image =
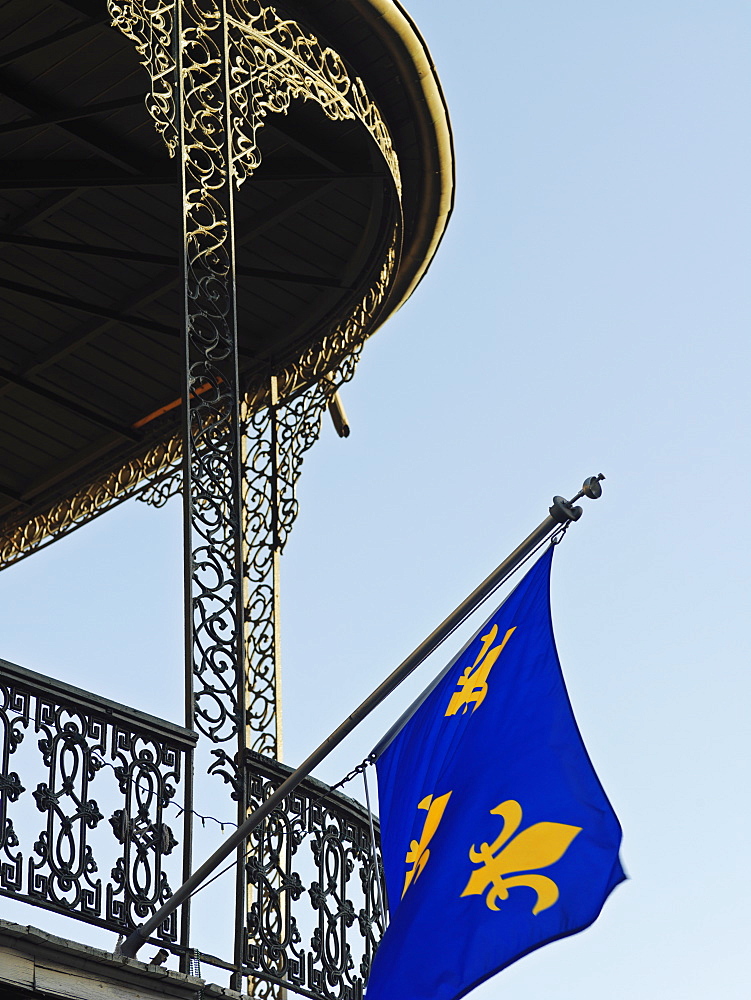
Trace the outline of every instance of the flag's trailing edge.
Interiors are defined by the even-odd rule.
[[[491,618],[379,744],[377,764],[383,856],[391,922],[374,959],[365,1000],[457,1000],[481,982],[539,946],[586,928],[595,920],[611,890],[625,878],[618,855],[621,839],[620,825],[591,764],[573,716],[555,647],[550,610],[551,547],[537,562]]]

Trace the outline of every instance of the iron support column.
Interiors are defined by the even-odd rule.
[[[232,743],[240,760],[246,741],[245,701],[241,435],[235,275],[234,220],[228,38],[226,0],[182,0],[176,4],[177,125],[181,183],[185,342],[183,398],[187,400],[184,433],[184,475],[186,591],[186,679],[195,727],[214,743]],[[234,961],[241,966],[244,930],[245,890],[242,846],[238,852]],[[234,781],[239,825],[245,818],[242,768],[235,768]]]

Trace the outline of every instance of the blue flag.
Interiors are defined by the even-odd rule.
[[[382,842],[390,924],[375,955],[365,1000],[456,1000],[487,978],[541,945],[584,929],[595,920],[611,890],[625,878],[619,859],[620,825],[594,771],[576,725],[560,669],[552,629],[549,594],[552,547],[536,563],[496,613],[434,683],[390,739],[377,760]]]

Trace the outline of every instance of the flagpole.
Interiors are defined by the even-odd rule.
[[[422,642],[300,766],[265,800],[175,892],[163,906],[155,912],[149,920],[135,928],[119,948],[119,955],[134,957],[153,932],[184,902],[281,802],[379,705],[406,679],[483,600],[493,592],[514,569],[542,542],[559,527],[578,520],[582,514],[582,508],[574,505],[583,495],[595,500],[601,496],[602,490],[600,483],[605,477],[601,474],[587,478],[579,492],[569,501],[555,495],[548,515],[520,545]]]

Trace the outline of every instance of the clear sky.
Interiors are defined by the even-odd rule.
[[[590,755],[624,827],[623,859],[631,880],[618,888],[593,928],[527,957],[476,991],[477,1000],[665,1000],[734,999],[748,996],[749,780],[748,498],[749,342],[751,7],[741,0],[523,0],[481,0],[461,7],[446,0],[410,0],[409,9],[431,48],[451,111],[457,158],[456,210],[438,257],[410,302],[368,344],[354,382],[342,392],[353,434],[342,442],[326,421],[320,443],[307,455],[300,487],[301,514],[282,562],[285,760],[297,764],[543,518],[553,493],[573,494],[586,475],[605,472],[604,494],[572,528],[556,556],[553,583],[554,624],[567,684]],[[0,656],[181,722],[181,574],[179,501],[159,512],[131,503],[0,575]],[[387,703],[318,773],[333,782],[360,760],[461,641],[461,636]],[[213,788],[205,811],[233,813],[221,788]],[[210,912],[198,909],[196,934],[210,934]],[[28,907],[11,918],[39,924],[44,915]],[[67,932],[89,940],[82,924]]]

